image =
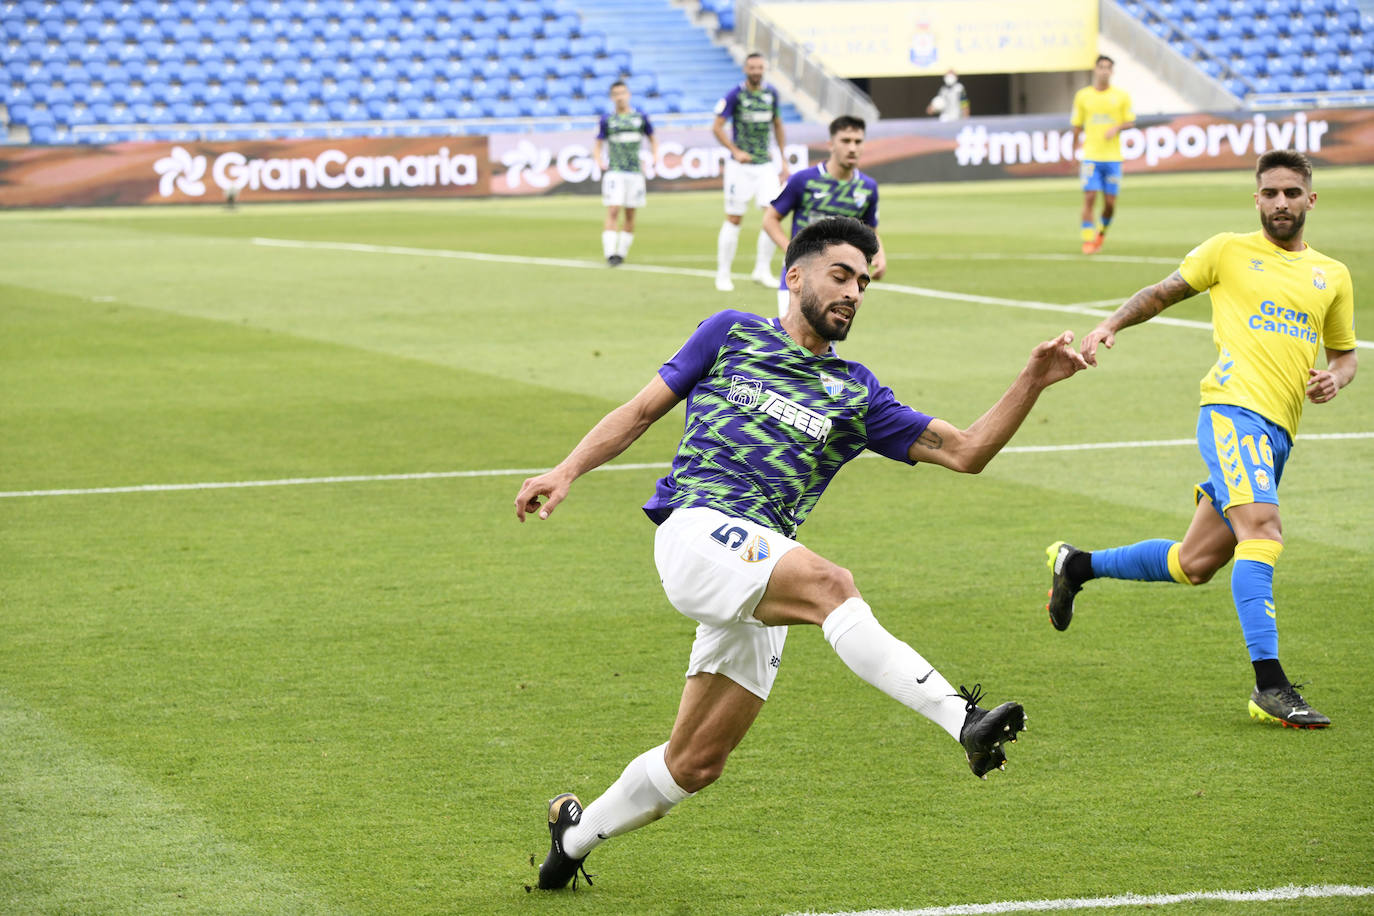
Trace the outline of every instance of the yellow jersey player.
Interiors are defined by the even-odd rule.
[[[1113,347],[1117,331],[1149,320],[1168,307],[1203,290],[1210,291],[1218,359],[1202,380],[1197,440],[1209,477],[1195,488],[1196,511],[1181,543],[1161,538],[1106,550],[1082,551],[1061,541],[1047,549],[1053,579],[1048,607],[1053,625],[1063,631],[1072,619],[1075,594],[1089,578],[1115,578],[1197,585],[1206,582],[1234,557],[1230,587],[1256,677],[1248,708],[1253,719],[1299,728],[1323,728],[1331,722],[1299,695],[1279,664],[1273,573],[1283,547],[1277,491],[1306,399],[1318,404],[1330,402],[1356,376],[1357,364],[1352,282],[1347,266],[1314,250],[1303,241],[1304,219],[1318,197],[1311,189],[1311,163],[1301,152],[1276,149],[1259,157],[1256,174],[1260,232],[1217,234],[1191,251],[1170,277],[1140,291],[1084,338],[1082,356],[1095,366],[1098,346]],[[1325,347],[1326,369],[1315,368],[1318,352]]]
[[[1083,254],[1093,254],[1100,249],[1113,216],[1122,174],[1121,131],[1135,124],[1130,94],[1110,84],[1115,64],[1110,57],[1100,54],[1095,63],[1092,85],[1081,89],[1074,96],[1071,121],[1075,149],[1081,133],[1083,140],[1080,180],[1084,195],[1081,226]],[[1100,229],[1094,221],[1096,195],[1100,190],[1104,200]]]

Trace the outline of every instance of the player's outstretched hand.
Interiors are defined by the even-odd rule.
[[[1314,403],[1323,403],[1331,401],[1339,391],[1339,386],[1334,375],[1329,371],[1309,368],[1309,379],[1306,388],[1306,395]]]
[[[523,483],[515,501],[517,519],[523,523],[527,513],[532,514],[537,513],[540,519],[547,519],[556,507],[567,495],[571,482],[555,469],[538,476],[526,479]],[[542,505],[538,499],[546,496],[546,500]]]
[[[1089,332],[1084,339],[1081,348],[1082,355],[1087,364],[1094,367],[1098,365],[1096,356],[1099,344],[1111,349],[1115,342],[1114,332],[1098,327]]]
[[[876,255],[870,266],[870,271],[871,279],[875,281],[882,279],[886,272],[887,266],[886,258],[881,249]]]
[[[1066,330],[1055,338],[1037,345],[1032,352],[1027,367],[1027,371],[1040,387],[1046,387],[1066,378],[1087,367],[1088,363],[1071,345],[1074,339],[1073,332]]]

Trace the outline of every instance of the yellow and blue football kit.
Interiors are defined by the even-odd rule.
[[[1277,490],[1303,408],[1309,374],[1322,347],[1345,351],[1356,347],[1352,282],[1345,265],[1309,247],[1297,252],[1283,250],[1259,233],[1221,233],[1200,244],[1184,258],[1177,272],[1193,289],[1210,291],[1217,360],[1202,380],[1197,436],[1199,450],[1208,469],[1208,479],[1195,487],[1198,500],[1205,496],[1229,527],[1226,512],[1233,506],[1260,502],[1278,505]],[[1252,662],[1278,659],[1273,574],[1283,544],[1270,539],[1250,538],[1236,543],[1231,583],[1234,602]],[[1152,581],[1189,582],[1178,561],[1179,543],[1159,538],[1090,554],[1094,576]]]
[[[1280,249],[1258,231],[1249,234],[1219,233],[1190,251],[1179,267],[1179,274],[1193,289],[1211,292],[1217,362],[1201,381],[1201,405],[1228,404],[1254,411],[1295,436],[1302,411],[1308,378],[1322,347],[1346,351],[1356,347],[1352,282],[1346,265],[1309,247],[1296,253]]]
[[[1135,121],[1130,95],[1115,86],[1101,91],[1092,86],[1081,88],[1074,96],[1070,125],[1083,130],[1083,155],[1080,167],[1080,181],[1083,192],[1101,192],[1113,198],[1119,193],[1122,173],[1122,156],[1119,132],[1108,138],[1105,131]],[[1096,231],[1091,221],[1084,221],[1082,228],[1083,241],[1091,241]],[[1111,221],[1104,219],[1102,228],[1104,232]]]
[[[1130,95],[1116,86],[1101,90],[1090,86],[1080,89],[1074,96],[1070,126],[1083,129],[1083,161],[1088,162],[1121,162],[1122,156],[1119,132],[1110,138],[1106,137],[1107,129],[1135,121]]]

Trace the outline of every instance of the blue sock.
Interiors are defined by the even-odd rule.
[[[1143,581],[1176,581],[1168,562],[1169,554],[1176,542],[1166,539],[1151,539],[1134,544],[1115,548],[1092,550],[1091,557],[1093,573],[1097,577]]]
[[[1105,233],[1105,232],[1111,223],[1111,218],[1103,217],[1101,221],[1101,231]]]
[[[1238,545],[1231,580],[1233,598],[1251,660],[1278,659],[1276,611],[1273,598],[1273,580],[1275,563],[1282,548],[1277,542],[1264,540],[1246,540]]]

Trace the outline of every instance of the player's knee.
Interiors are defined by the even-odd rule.
[[[716,781],[722,775],[729,752],[721,748],[704,746],[689,748],[665,761],[674,780],[680,788],[687,792],[697,792]]]
[[[1184,572],[1190,584],[1195,586],[1203,584],[1211,580],[1215,574],[1216,568],[1207,568],[1195,570],[1190,569],[1185,566]]]
[[[848,569],[818,557],[820,562],[814,572],[813,592],[817,597],[816,601],[829,611],[850,598],[856,597],[858,593],[852,573]]]
[[[1198,554],[1190,555],[1186,552],[1181,552],[1179,556],[1179,564],[1189,583],[1195,586],[1209,582],[1219,570],[1228,563],[1231,557],[1230,552],[1207,554]]]

